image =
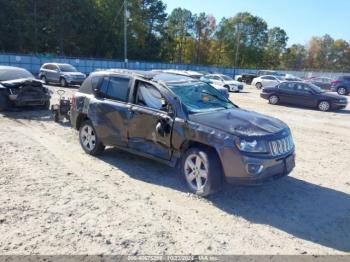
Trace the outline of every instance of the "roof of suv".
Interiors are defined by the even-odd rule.
[[[100,74],[98,73],[105,74],[103,73],[111,74],[115,73],[134,77],[144,78],[145,80],[149,80],[157,82],[161,81],[162,82],[168,83],[181,82],[191,82],[196,81],[196,80],[190,77],[182,75],[175,74],[159,71],[145,71],[139,70],[117,69],[106,69],[104,70],[99,70],[94,72],[94,74]]]

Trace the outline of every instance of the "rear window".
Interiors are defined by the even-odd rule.
[[[0,69],[0,81],[7,81],[16,79],[27,78],[34,78],[34,77],[31,73],[24,69],[20,68],[15,68],[13,69]]]

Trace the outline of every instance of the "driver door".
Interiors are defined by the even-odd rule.
[[[171,138],[173,122],[173,117],[164,109],[162,109],[162,101],[164,101],[160,92],[157,88],[152,85],[147,83],[139,82],[136,86],[135,84],[136,89],[134,93],[134,102],[130,109],[131,115],[128,125],[128,147],[141,153],[147,154],[159,158],[166,160],[170,160],[172,155],[171,142]],[[141,87],[143,91],[141,93]],[[151,93],[147,93],[148,90]]]

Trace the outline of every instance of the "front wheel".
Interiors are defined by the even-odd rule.
[[[257,85],[255,85],[257,89],[261,89],[262,88],[262,84],[259,82],[257,83],[255,84]]]
[[[181,165],[181,172],[185,180],[190,191],[200,196],[207,196],[212,193],[213,193],[219,189],[222,183],[223,177],[221,164],[220,160],[217,155],[213,150],[204,148],[194,147],[196,148],[191,148],[186,151],[182,158]]]
[[[318,105],[318,109],[321,111],[326,112],[324,111],[329,111],[330,107],[331,107],[329,102],[327,101],[321,101]]]
[[[231,91],[229,86],[227,85],[223,86],[226,88],[229,93]]]
[[[101,154],[105,147],[100,141],[91,122],[92,121],[85,121],[81,126],[79,130],[79,137],[80,143],[82,147],[85,152],[91,155],[96,155]]]

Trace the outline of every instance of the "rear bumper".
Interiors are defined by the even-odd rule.
[[[260,93],[260,97],[266,99],[268,99],[271,94],[267,93]]]

